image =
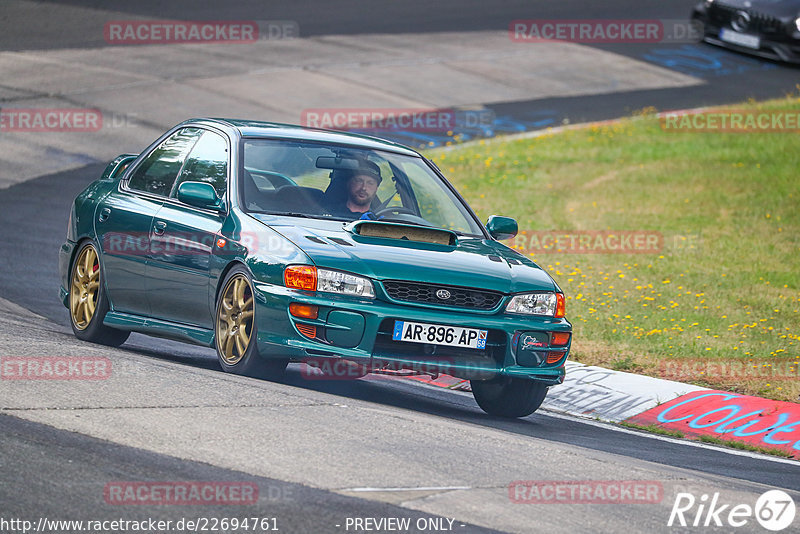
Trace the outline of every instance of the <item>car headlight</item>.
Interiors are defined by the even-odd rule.
[[[309,291],[316,291],[368,298],[375,298],[372,282],[367,278],[339,271],[324,269],[319,269],[313,266],[303,265],[294,265],[286,268],[284,272],[284,282],[287,287]]]
[[[511,313],[531,315],[540,315],[551,316],[557,318],[561,318],[565,316],[565,302],[564,295],[560,293],[529,293],[516,295],[511,299],[506,307],[506,312]]]
[[[800,17],[799,17],[795,20],[795,24],[798,31],[800,31]]]
[[[342,272],[323,269],[317,269],[318,276],[317,291],[336,293],[355,296],[374,298],[374,292],[372,284],[370,280],[363,277]]]

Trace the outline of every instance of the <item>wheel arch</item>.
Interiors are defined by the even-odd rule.
[[[249,272],[252,279],[252,273],[246,263],[238,259],[234,259],[227,264],[221,271],[216,285],[213,303],[214,308],[212,309],[216,310],[216,306],[224,283],[230,271],[237,266],[241,266]]]
[[[72,250],[68,266],[67,277],[67,282],[70,286],[74,263],[78,254],[86,242],[90,242],[97,250],[99,260],[100,258],[102,269],[102,260],[100,256],[100,252],[94,239],[91,236],[85,235],[77,239]],[[72,288],[66,288],[68,292]]]
[[[100,262],[101,276],[103,287],[106,297],[108,300],[110,310],[114,309],[113,301],[108,290],[106,277],[103,273],[105,270],[103,252],[94,236],[84,234],[77,240],[71,254],[67,275],[67,284],[70,285],[73,267],[76,257],[86,242],[90,242],[95,247],[98,257],[98,261]],[[71,288],[67,288],[67,300]]]

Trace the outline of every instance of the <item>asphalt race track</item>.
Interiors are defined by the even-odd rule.
[[[508,30],[509,22],[516,19],[655,19],[676,20],[685,19],[695,1],[691,0],[664,2],[649,0],[635,3],[613,0],[601,4],[577,0],[559,2],[523,0],[495,2],[489,7],[481,0],[426,2],[416,0],[408,2],[372,1],[366,14],[358,1],[336,2],[274,2],[244,1],[225,6],[222,17],[216,2],[175,1],[166,3],[153,1],[133,2],[118,0],[103,2],[103,10],[86,11],[97,3],[85,0],[72,0],[56,4],[74,6],[73,11],[61,6],[57,22],[47,20],[50,4],[45,2],[35,6],[11,7],[3,19],[16,22],[7,25],[0,36],[0,50],[53,50],[105,46],[102,33],[96,28],[109,20],[125,17],[186,20],[193,18],[203,20],[292,20],[298,23],[301,37],[319,37],[329,35],[390,34]],[[586,45],[652,63],[703,80],[703,86],[681,89],[638,91],[624,94],[614,93],[596,98],[556,98],[545,100],[520,100],[490,107],[500,115],[512,117],[519,123],[514,128],[559,124],[566,118],[574,122],[617,117],[648,106],[664,109],[678,109],[781,96],[795,89],[799,79],[797,69],[702,45],[688,44],[590,44]],[[22,21],[13,17],[29,17]]]
[[[118,350],[81,343],[72,336],[67,311],[58,300],[57,250],[64,239],[70,202],[118,152],[139,150],[167,125],[151,120],[123,140],[104,137],[114,148],[84,150],[76,140],[67,159],[60,140],[31,141],[30,166],[41,170],[48,157],[59,163],[49,171],[13,176],[22,166],[7,150],[24,142],[0,131],[0,224],[5,231],[0,246],[0,356],[93,356],[111,359],[113,376],[99,382],[0,381],[0,532],[17,532],[1,522],[12,518],[82,520],[250,517],[273,518],[282,533],[366,532],[351,525],[352,518],[409,518],[416,532],[673,532],[667,524],[677,492],[719,496],[721,503],[753,505],[764,491],[783,488],[800,504],[800,463],[689,443],[544,411],[514,422],[484,415],[469,394],[375,376],[355,381],[306,381],[292,365],[282,384],[223,374],[212,350],[136,335]],[[81,98],[45,88],[39,95],[23,91],[1,73],[16,64],[20,52],[79,54],[106,46],[97,27],[118,18],[297,21],[304,40],[379,34],[384,39],[422,33],[432,40],[456,31],[462,40],[472,32],[503,32],[513,19],[679,19],[687,17],[692,1],[529,1],[283,2],[94,1],[32,2],[14,0],[0,8],[0,106]],[[508,133],[621,116],[642,108],[677,109],[783,96],[797,85],[799,69],[738,55],[701,44],[648,45],[643,44],[585,45],[587,51],[637,65],[675,85],[503,101],[474,101],[500,118],[492,133]],[[258,501],[248,506],[120,506],[104,498],[105,487],[120,481],[216,481],[254,484],[258,489]],[[619,480],[658,481],[664,497],[651,504],[532,504],[512,502],[508,488],[514,481]],[[765,532],[753,519],[735,532]],[[691,531],[729,532],[732,528],[688,527]],[[179,102],[165,101],[165,111]]]

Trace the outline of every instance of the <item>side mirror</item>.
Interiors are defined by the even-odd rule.
[[[222,204],[213,186],[207,183],[192,181],[187,181],[180,184],[177,193],[178,200],[192,206],[211,209],[219,209]]]
[[[504,240],[512,238],[518,234],[518,225],[515,219],[508,217],[493,215],[488,218],[486,227],[492,237],[498,240]]]

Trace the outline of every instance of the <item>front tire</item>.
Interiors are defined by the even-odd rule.
[[[530,379],[509,377],[502,375],[490,380],[474,380],[470,382],[474,398],[483,411],[491,415],[512,418],[524,417],[533,413],[540,407],[547,394],[547,385]]]
[[[86,242],[80,248],[74,259],[70,273],[69,306],[72,330],[75,336],[80,340],[116,347],[121,345],[129,338],[130,332],[111,328],[102,323],[110,307],[104,287],[104,279],[97,250],[91,242]]]
[[[253,287],[249,272],[244,267],[238,266],[230,270],[223,283],[217,303],[215,317],[215,344],[219,362],[224,371],[242,375],[273,380],[279,380],[283,375],[290,360],[282,358],[264,358],[259,354],[257,340],[257,323],[255,314],[256,310]]]

